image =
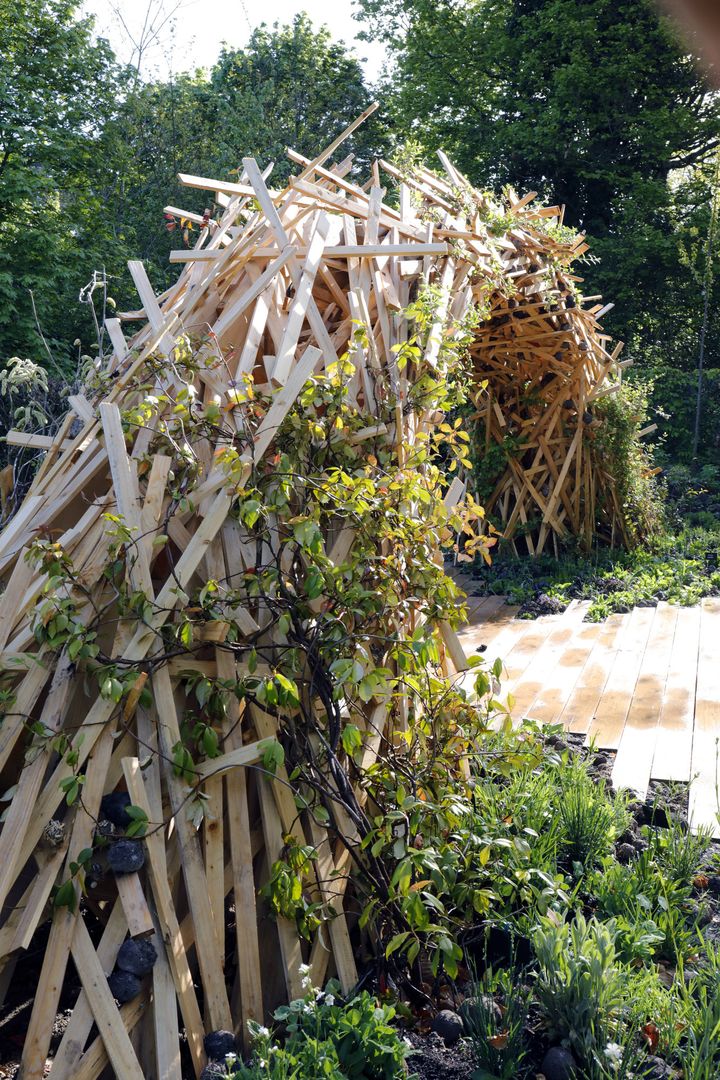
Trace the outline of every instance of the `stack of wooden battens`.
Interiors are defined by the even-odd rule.
[[[77,981],[81,988],[48,1074],[56,1080],[92,1080],[98,1076],[181,1078],[181,1036],[197,1076],[205,1065],[204,1033],[229,1028],[245,1041],[248,1019],[263,1020],[278,1000],[302,994],[299,968],[306,961],[316,985],[333,972],[349,992],[358,976],[343,905],[350,861],[346,848],[331,847],[326,830],[299,815],[282,767],[274,778],[257,769],[260,742],[276,734],[276,720],[260,711],[232,706],[221,756],[196,766],[209,811],[198,830],[185,813],[186,785],[171,767],[184,707],[181,676],[190,671],[232,681],[243,673],[218,624],[201,647],[151,670],[152,706],[139,705],[139,688],[118,706],[66,655],[36,644],[32,625],[46,580],[25,557],[36,535],[56,539],[72,562],[77,584],[68,591],[86,617],[106,603],[110,586],[104,574],[117,536],[107,514],[121,519],[138,541],[128,546],[127,585],[150,599],[152,615],[116,622],[105,652],[141,672],[162,627],[176,619],[179,599],[212,578],[223,586],[246,567],[248,537],[230,514],[236,494],[212,454],[234,436],[223,431],[200,459],[201,475],[188,508],[168,516],[168,477],[177,462],[154,449],[151,427],[125,432],[121,413],[139,402],[138,380],[172,390],[174,350],[189,340],[202,343],[195,390],[201,400],[219,399],[231,419],[234,388],[244,374],[275,391],[271,408],[259,422],[243,461],[247,480],[271,450],[276,432],[310,375],[347,353],[355,367],[350,396],[368,416],[367,435],[397,448],[429,429],[436,418],[407,408],[408,379],[439,369],[445,328],[467,312],[479,277],[495,275],[499,247],[480,223],[481,196],[470,212],[455,197],[472,189],[442,156],[446,179],[424,171],[401,183],[399,210],[385,203],[379,168],[402,181],[394,167],[381,161],[364,187],[349,180],[352,158],[329,164],[338,147],[368,114],[364,114],[314,161],[289,152],[300,171],[282,191],[270,191],[254,159],[245,159],[239,184],[181,174],[186,186],[212,191],[221,212],[215,221],[170,207],[201,226],[195,248],[172,253],[171,261],[186,264],[176,284],[158,298],[140,261],[128,264],[143,307],[105,323],[113,345],[103,394],[76,394],[57,436],[46,441],[12,432],[8,441],[47,449],[27,498],[0,536],[0,571],[5,583],[0,614],[0,663],[4,687],[16,694],[0,726],[0,792],[6,792],[0,838],[0,996],[4,997],[23,954],[50,927],[19,1074],[26,1080],[46,1076],[49,1045],[63,989]],[[71,878],[71,866],[94,841],[103,795],[122,790],[148,815],[144,870],[106,880],[101,900],[90,895],[74,909],[50,906],[52,887]],[[316,879],[307,886],[338,913],[308,947],[288,920],[264,918],[258,893],[288,834],[317,848]],[[118,1008],[106,979],[127,936],[153,940],[159,957],[139,996]],[[422,356],[409,371],[398,372],[396,350],[412,331],[402,312],[424,283],[440,287],[434,324]],[[376,756],[396,707],[372,700],[358,721],[365,731],[364,763]],[[436,630],[448,675],[465,668],[464,653],[447,622]],[[61,783],[79,770],[85,775],[81,800],[67,807]],[[65,732],[77,755],[71,766],[54,751],[47,735]],[[344,559],[353,535],[344,530],[327,545],[330,559]],[[262,629],[262,611],[242,612],[250,636]],[[127,342],[121,322],[141,319],[145,326]],[[390,422],[376,423],[381,385],[385,419],[391,394]],[[460,499],[463,485],[454,481],[445,500]],[[153,540],[166,531],[172,558]],[[510,409],[494,392],[491,412]],[[514,237],[499,246],[519,258]],[[367,330],[366,345],[357,345],[357,325]]]
[[[511,213],[521,215],[496,243],[504,288],[489,291],[487,282],[481,279],[473,286],[479,302],[486,306],[486,317],[479,326],[472,349],[478,381],[487,382],[487,394],[480,409],[478,443],[485,453],[498,446],[504,450],[493,490],[483,498],[486,511],[516,550],[539,556],[551,539],[557,552],[557,541],[577,536],[588,549],[598,534],[612,543],[630,546],[634,540],[612,476],[597,440],[603,424],[594,408],[601,397],[619,392],[623,370],[632,362],[618,360],[624,343],[612,346],[599,321],[614,305],[602,305],[600,296],[582,297],[577,286],[583,279],[571,272],[572,262],[589,250],[584,235],[561,229],[564,207],[533,207],[533,192],[521,199],[509,193]],[[650,424],[640,435],[649,434],[656,426]]]

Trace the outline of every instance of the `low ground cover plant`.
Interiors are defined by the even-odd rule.
[[[643,548],[627,552],[616,549],[598,548],[591,557],[568,552],[557,559],[542,557],[534,560],[518,558],[501,549],[491,565],[477,563],[472,567],[477,592],[507,596],[509,603],[521,605],[521,617],[531,618],[543,613],[544,597],[565,605],[573,599],[591,600],[586,619],[598,622],[614,612],[626,612],[637,606],[655,605],[660,600],[689,606],[698,603],[703,597],[720,594],[720,522],[713,521],[712,527],[691,525],[651,538]]]
[[[699,869],[708,863],[710,839],[704,834],[690,836],[684,823],[662,814],[663,826],[637,824],[638,805],[606,786],[593,771],[593,757],[555,751],[546,742],[543,756],[500,769],[497,757],[477,781],[467,804],[452,803],[459,820],[452,826],[441,813],[435,834],[427,821],[444,802],[432,802],[422,820],[422,857],[412,861],[407,895],[435,896],[434,918],[464,948],[453,983],[461,984],[465,963],[475,963],[476,971],[460,1011],[482,1079],[534,1076],[540,1064],[538,1047],[556,1046],[572,1054],[579,1077],[597,1080],[618,1076],[655,1076],[657,1055],[678,1068],[689,1055],[704,1075],[716,1064],[716,1049],[709,1038],[719,1021],[709,992],[717,959],[702,933],[703,899],[710,878]],[[446,853],[436,862],[443,872],[426,871],[434,844],[446,840],[456,856],[450,863]],[[500,735],[509,750],[524,732]],[[405,946],[390,942],[389,952],[399,958]],[[457,902],[470,891],[474,906]]]
[[[366,937],[385,959],[361,996],[344,1001],[334,983],[276,1011],[274,1031],[256,1028],[252,1060],[228,1073],[237,1080],[289,1080],[308,1076],[387,1080],[411,1074],[417,1065],[405,1034],[428,1028],[437,1009],[450,1006],[457,1012],[474,1080],[532,1080],[551,1050],[572,1064],[577,1080],[716,1078],[720,1064],[720,1021],[716,990],[720,959],[706,928],[715,924],[720,906],[710,899],[720,863],[707,834],[690,835],[685,824],[657,805],[640,804],[606,786],[598,774],[592,749],[580,752],[529,722],[516,730],[497,718],[471,730],[466,716],[456,713],[453,721],[431,735],[415,774],[401,773],[401,758],[383,754],[366,778],[372,824],[366,845],[387,873],[389,884],[385,897],[358,894],[356,912]]]
[[[406,1061],[410,1048],[391,1024],[395,1011],[392,1006],[380,1003],[369,993],[363,992],[348,1001],[341,999],[339,984],[331,981],[324,991],[312,987],[307,968],[304,972],[305,996],[276,1010],[274,1016],[279,1025],[274,1031],[255,1023],[250,1026],[254,1044],[249,1064],[229,1062],[226,1075],[234,1080],[306,1080],[313,1078],[332,1080],[396,1080],[407,1076]],[[278,1038],[283,1030],[285,1039]]]

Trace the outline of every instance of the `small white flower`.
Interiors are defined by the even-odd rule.
[[[605,1055],[609,1060],[612,1066],[616,1069],[622,1063],[623,1051],[622,1046],[613,1042],[609,1042],[605,1048]]]
[[[257,1029],[257,1033],[258,1037],[266,1038],[270,1036],[270,1032],[268,1028],[264,1026],[262,1026]]]
[[[304,963],[300,965],[298,970],[301,977],[307,976],[310,971],[310,965]]]
[[[330,1007],[334,1006],[335,1000],[334,995],[330,994],[326,994],[324,1004]]]

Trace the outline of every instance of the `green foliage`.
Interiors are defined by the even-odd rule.
[[[273,181],[282,182],[293,167],[285,155],[287,145],[311,157],[371,103],[358,61],[322,27],[315,27],[303,13],[289,25],[257,28],[244,49],[223,48],[210,73],[181,74],[169,80],[144,83],[133,70],[120,68],[106,41],[94,39],[92,19],[81,17],[77,0],[2,0],[3,49],[0,58],[0,359],[17,354],[48,362],[33,308],[32,290],[38,319],[53,356],[53,371],[69,375],[77,362],[79,340],[94,340],[93,302],[98,304],[98,322],[115,302],[104,287],[91,293],[94,272],[105,269],[115,298],[127,297],[126,308],[138,307],[124,261],[131,255],[145,259],[152,280],[160,292],[176,275],[166,262],[170,248],[194,242],[192,222],[163,219],[163,206],[168,203],[214,212],[211,198],[179,187],[178,170],[237,180],[238,162],[247,154],[277,163]],[[384,152],[386,140],[383,121],[375,116],[345,146],[365,172],[371,156]]]
[[[387,756],[368,771],[368,786],[378,810],[362,847],[387,862],[391,877],[387,903],[379,896],[371,897],[362,916],[385,928],[401,914],[404,927],[391,937],[385,951],[388,957],[399,956],[411,967],[419,956],[428,957],[432,972],[455,978],[462,953],[457,944],[466,929],[481,921],[493,922],[565,907],[565,891],[557,873],[556,847],[550,812],[553,778],[532,771],[542,761],[542,744],[533,725],[495,733],[472,722],[472,711],[465,705],[453,715],[445,708],[432,728],[416,730],[413,776],[411,780],[401,760]],[[470,777],[465,782],[456,765],[461,754]]]
[[[610,333],[629,343],[626,352],[642,375],[654,379],[653,406],[664,411],[659,424],[673,458],[689,459],[694,415],[698,338],[703,306],[702,287],[717,143],[718,100],[671,23],[652,0],[493,0],[472,4],[451,4],[430,0],[360,0],[359,9],[369,37],[384,42],[394,61],[382,83],[398,138],[411,140],[412,158],[433,160],[439,146],[477,186],[498,190],[509,183],[522,194],[533,189],[549,202],[567,205],[565,221],[588,232],[592,251],[581,260],[586,294],[601,293],[616,306],[602,321]],[[715,333],[707,336],[701,451],[702,459],[718,461],[717,428],[720,415],[720,357]],[[711,281],[710,312],[717,310],[717,259]]]
[[[695,1080],[716,1080],[720,1066],[720,998],[715,990],[709,992],[706,986],[700,990],[700,1000],[696,1018],[690,1027],[687,1043],[683,1056],[689,1074]]]
[[[620,301],[619,326],[638,313],[650,296],[660,293],[669,274],[681,277],[679,241],[670,228],[671,200],[666,181],[669,170],[700,161],[716,142],[717,104],[668,22],[648,0],[595,0],[579,5],[570,0],[501,0],[475,5],[446,5],[433,0],[362,0],[359,6],[369,36],[384,41],[395,61],[387,87],[397,128],[412,133],[429,156],[440,145],[475,184],[498,188],[509,182],[519,190],[535,190],[568,207],[570,221],[584,224],[604,261],[603,271],[591,272],[609,298]]]
[[[283,1025],[287,1035],[281,1046],[267,1029],[249,1022],[254,1045],[250,1065],[229,1066],[228,1075],[235,1080],[302,1080],[313,1077],[335,1080],[399,1080],[407,1075],[405,1063],[409,1050],[391,1023],[395,1013],[391,1006],[378,1004],[375,998],[365,991],[345,1003],[339,996],[339,985],[331,981],[324,992],[309,987],[304,997],[276,1010],[275,1019]]]
[[[616,919],[616,943],[619,954],[627,961],[649,961],[656,953],[670,962],[680,963],[691,954],[697,943],[692,920],[693,909],[690,900],[693,883],[689,880],[680,881],[658,861],[657,851],[662,849],[660,844],[652,844],[626,867],[610,859],[586,883],[599,915]]]
[[[649,846],[657,863],[673,882],[687,887],[698,872],[711,843],[711,831],[703,826],[692,833],[673,819],[667,829],[646,830]]]
[[[322,922],[322,906],[319,902],[307,900],[303,881],[308,875],[317,856],[316,850],[311,846],[299,844],[293,836],[285,836],[284,841],[284,850],[282,858],[276,861],[271,868],[269,879],[262,891],[269,899],[271,909],[275,915],[294,921],[300,934],[309,940]]]
[[[497,1080],[515,1080],[528,1075],[529,1061],[528,1041],[526,1028],[531,999],[531,988],[514,972],[503,970],[496,972],[488,969],[480,980],[474,978],[471,994],[463,1003],[460,1010],[466,1033],[471,1041],[476,1064],[481,1071],[475,1080],[482,1080],[484,1074]]]
[[[569,923],[543,922],[533,935],[533,946],[538,962],[536,998],[550,1037],[561,1040],[584,1062],[590,1062],[604,1051],[623,1000],[623,976],[616,960],[615,942],[616,930],[613,920],[604,923],[578,915]]]
[[[720,972],[720,954],[715,946],[706,945],[706,963],[696,978],[690,981],[684,1000],[689,1016],[686,1024],[687,1036],[681,1059],[694,1080],[709,1080],[717,1076],[720,1065],[720,998],[717,993],[717,983]]]
[[[625,800],[621,795],[608,795],[603,783],[594,781],[583,767],[567,766],[561,781],[561,796],[558,807],[561,824],[560,841],[562,857],[568,867],[578,863],[586,870],[596,864],[611,848],[615,839],[627,824]]]
[[[720,551],[720,532],[716,522],[713,528],[688,527],[671,530],[649,539],[646,544],[628,553],[600,547],[589,557],[566,553],[558,560],[543,556],[538,559],[519,559],[502,551],[489,567],[477,560],[472,572],[478,583],[478,591],[508,596],[510,603],[524,605],[542,592],[565,603],[574,598],[591,600],[586,619],[598,622],[614,612],[628,612],[635,606],[653,605],[661,600],[690,606],[698,603],[702,597],[720,593],[720,573],[717,568]]]
[[[32,292],[39,320],[61,361],[70,361],[73,340],[84,321],[76,297],[89,277],[118,248],[97,195],[98,178],[109,164],[100,150],[103,126],[115,114],[117,94],[123,94],[123,77],[106,42],[93,40],[91,19],[79,19],[76,0],[1,0],[0,19],[3,29],[3,46],[0,61],[0,359],[16,354],[46,360],[45,348],[37,331]]]
[[[648,420],[648,389],[640,384],[624,381],[617,392],[600,397],[594,405],[595,415],[601,422],[594,436],[592,450],[598,462],[609,474],[613,481],[629,533],[628,539],[632,544],[661,532],[664,524],[662,493],[652,475],[652,457],[639,435]]]

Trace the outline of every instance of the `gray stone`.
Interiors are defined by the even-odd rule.
[[[130,825],[132,819],[126,814],[126,808],[131,805],[131,800],[130,796],[127,792],[121,791],[119,792],[112,792],[102,797],[100,809],[105,818],[115,825],[124,828]]]
[[[439,1012],[434,1019],[432,1025],[432,1030],[442,1038],[447,1046],[454,1045],[459,1039],[463,1033],[464,1027],[462,1019],[454,1010],[444,1009]]]
[[[642,1070],[639,1075],[644,1080],[671,1080],[675,1075],[673,1068],[665,1061],[661,1058],[656,1056],[650,1056],[643,1065]]]
[[[578,1074],[576,1062],[571,1052],[563,1047],[553,1047],[547,1051],[542,1061],[541,1070],[546,1080],[575,1080]]]
[[[119,874],[136,872],[144,866],[145,858],[143,845],[137,841],[124,839],[110,844],[107,851],[107,861],[114,873]]]
[[[629,843],[620,843],[616,849],[616,856],[618,861],[623,864],[628,864],[634,859],[637,853],[634,845]]]
[[[224,1030],[216,1030],[207,1034],[204,1039],[204,1047],[209,1059],[217,1061],[224,1061],[227,1055],[237,1053],[237,1047],[235,1037],[233,1032]]]
[[[117,956],[116,964],[119,969],[129,972],[141,978],[148,974],[152,969],[157,960],[157,952],[152,942],[146,939],[138,939],[128,938],[121,946]]]
[[[720,895],[720,874],[708,874],[708,890],[716,895]]]
[[[141,979],[127,971],[115,970],[108,978],[108,984],[114,998],[121,1004],[128,1002],[138,995],[141,991],[142,987]]]
[[[482,1019],[489,1018],[491,1022],[497,1024],[502,1020],[502,1010],[490,994],[484,994],[477,997],[469,997],[464,1000],[459,1009],[459,1014],[464,1024],[466,1030],[471,1033],[486,1025],[480,1023]]]

